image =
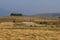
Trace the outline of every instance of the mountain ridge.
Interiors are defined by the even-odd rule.
[[[32,15],[33,16],[37,16],[48,17],[60,17],[60,13],[41,13]]]

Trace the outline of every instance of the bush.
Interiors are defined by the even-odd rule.
[[[47,22],[40,22],[40,24],[47,24]]]

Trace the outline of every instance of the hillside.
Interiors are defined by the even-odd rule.
[[[60,17],[60,13],[37,13],[39,14],[35,14],[32,16],[36,16],[47,17]]]
[[[0,40],[60,40],[60,22],[59,18],[49,18],[39,17],[33,16],[35,17],[31,16],[0,16]],[[42,21],[42,25],[41,23]],[[46,22],[47,22],[47,23],[46,24]]]
[[[18,29],[14,28],[16,29],[0,29],[0,40],[60,40],[60,29],[58,29],[54,28],[54,29],[45,28],[35,29],[37,28],[33,29]]]

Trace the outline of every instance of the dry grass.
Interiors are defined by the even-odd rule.
[[[9,17],[0,17],[0,23],[1,21],[0,26],[0,40],[60,40],[60,28],[56,27],[53,28],[49,27],[35,27],[34,25],[34,27],[20,26],[15,26],[13,22],[14,19],[16,22],[29,21],[38,22],[42,21],[46,21],[50,23],[58,23],[58,25],[60,25],[59,23],[60,23],[58,18],[46,18],[32,17],[24,17],[26,16],[20,17],[15,17],[11,16],[13,17],[7,16]]]
[[[3,17],[0,17],[0,20],[1,22],[6,21],[14,21],[12,20],[19,21],[31,21],[38,22],[42,21],[53,22],[58,22],[60,20],[57,18],[49,18],[37,17],[25,16],[7,16]]]
[[[52,29],[47,28],[49,29],[46,28],[36,29],[18,29],[14,28],[16,29],[0,29],[0,40],[60,40],[60,28],[59,30],[55,29],[56,30]]]

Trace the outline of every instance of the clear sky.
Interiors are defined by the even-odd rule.
[[[56,12],[60,13],[60,0],[0,0],[0,15],[8,15],[12,12],[16,12],[21,13],[28,15],[30,15],[38,13],[58,13]]]

